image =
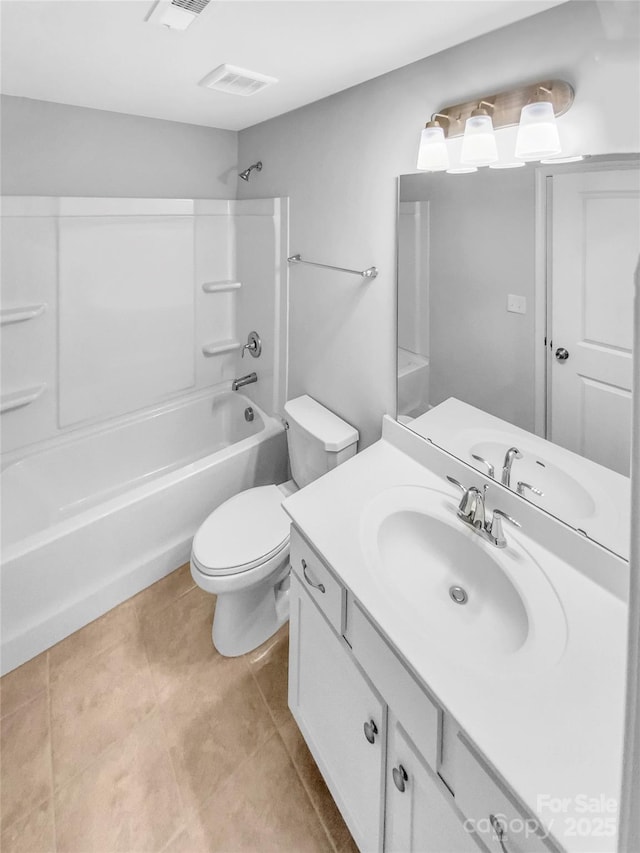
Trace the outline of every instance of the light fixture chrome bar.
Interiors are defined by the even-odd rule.
[[[368,268],[362,271],[314,262],[307,261],[302,259],[300,254],[296,254],[287,259],[289,263],[299,263],[346,273],[360,276],[361,277],[369,279],[373,279],[377,277],[378,273],[378,269],[374,266]]]

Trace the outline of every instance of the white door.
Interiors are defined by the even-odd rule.
[[[634,273],[640,253],[640,171],[635,168],[583,172],[554,176],[552,180],[551,231],[548,439],[624,475],[629,475],[630,452]]]
[[[464,820],[454,809],[452,796],[433,772],[426,767],[402,728],[394,718],[390,718],[388,726],[388,749],[385,830],[385,853],[478,853],[480,846],[475,840],[475,833],[464,828]]]
[[[382,806],[383,776],[386,736],[386,707],[354,661],[343,639],[336,634],[294,574],[292,574],[290,596],[291,609],[290,636],[289,703],[291,710],[361,853],[379,853],[382,848]]]

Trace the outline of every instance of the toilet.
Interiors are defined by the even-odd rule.
[[[292,480],[279,485],[258,486],[239,493],[216,508],[198,529],[193,540],[190,565],[193,579],[201,589],[217,595],[212,631],[213,646],[224,656],[238,656],[253,650],[275,633],[289,616],[289,519],[280,504],[288,496],[356,454],[358,431],[306,394],[286,403],[287,439]]]

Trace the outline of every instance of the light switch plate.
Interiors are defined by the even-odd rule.
[[[526,297],[518,295],[510,294],[509,293],[507,301],[507,311],[509,312],[521,314],[526,314]]]

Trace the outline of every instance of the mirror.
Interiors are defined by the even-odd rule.
[[[640,255],[640,169],[637,155],[595,157],[573,164],[545,166],[537,163],[514,169],[483,169],[471,174],[422,173],[400,176],[398,214],[398,419],[413,430],[628,560],[630,512],[629,471],[630,458],[634,272]]]

